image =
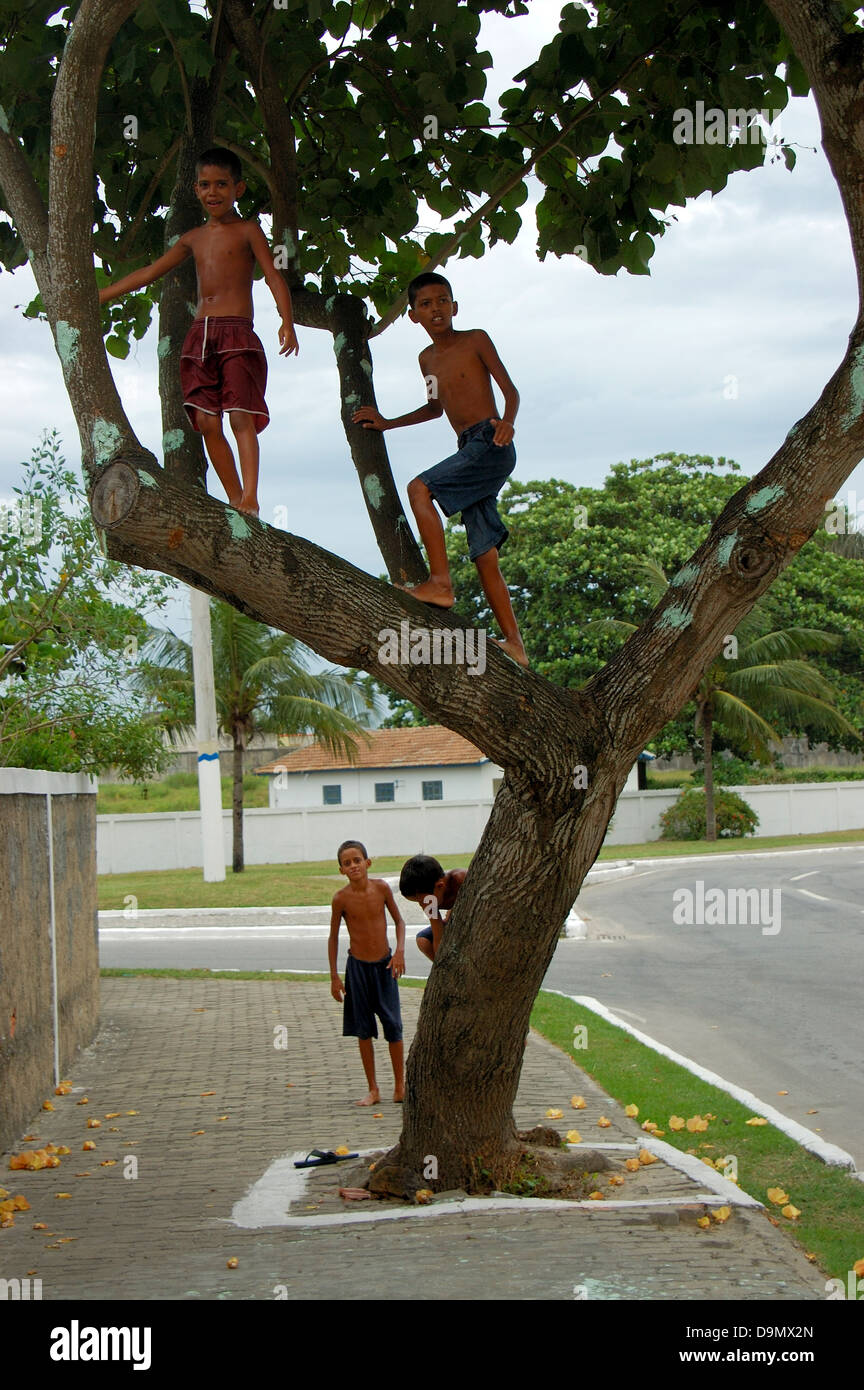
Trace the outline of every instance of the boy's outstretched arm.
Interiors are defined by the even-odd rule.
[[[337,971],[338,949],[338,935],[343,911],[337,905],[335,898],[332,905],[330,931],[328,943],[328,953],[331,981],[331,995],[338,1002],[342,1002],[345,993],[343,983]]]
[[[385,903],[394,921],[396,930],[396,947],[391,960],[390,967],[393,977],[397,979],[404,974],[405,968],[404,948],[405,944],[406,926],[397,906],[390,886],[385,884]]]
[[[444,408],[436,401],[430,401],[424,406],[412,412],[393,419],[386,419],[375,407],[367,406],[359,408],[352,417],[353,423],[362,423],[364,428],[383,431],[424,422],[441,417]]]
[[[164,255],[149,265],[122,278],[118,281],[99,290],[99,301],[100,305],[149,285],[180,264],[192,254],[191,250],[181,237]]]
[[[514,431],[514,423],[520,400],[519,393],[499,357],[493,343],[485,331],[477,330],[477,347],[480,358],[504,396],[504,410],[501,418],[492,422],[497,424],[492,442],[500,447],[512,442]]]
[[[394,419],[386,419],[375,407],[367,406],[359,408],[352,417],[354,423],[362,423],[364,428],[382,431],[421,423],[438,418],[443,414],[443,407],[437,397],[430,393],[426,405]],[[423,354],[420,354],[420,367],[423,372]],[[429,379],[427,377],[427,392]]]
[[[299,353],[299,346],[294,325],[291,296],[286,282],[277,268],[264,234],[256,223],[250,222],[248,226],[250,247],[272,293],[280,315],[281,323],[279,333],[280,355]]]

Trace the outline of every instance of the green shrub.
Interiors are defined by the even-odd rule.
[[[660,818],[662,829],[660,838],[675,840],[698,840],[706,838],[706,796],[703,789],[693,788],[684,791],[678,799]],[[759,817],[740,796],[717,786],[714,797],[716,835],[721,838],[741,837],[755,833]]]

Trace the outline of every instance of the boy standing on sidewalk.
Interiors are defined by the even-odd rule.
[[[456,331],[451,324],[458,309],[447,279],[431,271],[417,276],[409,285],[409,318],[426,329],[433,342],[418,356],[429,398],[426,406],[394,419],[386,419],[373,406],[360,407],[353,416],[354,423],[382,431],[435,419],[445,412],[458,437],[458,452],[418,476],[408,485],[408,495],[429,560],[429,579],[407,590],[427,604],[450,609],[454,603],[443,525],[434,505],[436,501],[447,517],[461,511],[472,559],[503,638],[499,644],[507,655],[525,667],[529,664],[508,591],[498,564],[498,550],[509,535],[496,508],[497,495],[515,467],[516,455],[512,442],[519,395],[487,333],[479,329]],[[504,411],[499,418],[492,388],[493,379],[504,396]]]
[[[382,879],[369,879],[368,872],[371,862],[362,843],[346,840],[337,851],[338,866],[349,881],[333,898],[328,949],[332,996],[338,1003],[344,1000],[343,1036],[357,1036],[368,1088],[367,1095],[355,1103],[361,1107],[380,1103],[380,1094],[376,1078],[373,1041],[378,1035],[375,1014],[380,1018],[389,1049],[394,1076],[394,1102],[404,1100],[404,1068],[401,1014],[397,981],[404,972],[405,925],[388,884]],[[339,927],[344,916],[350,941],[344,985],[337,971]],[[390,912],[396,926],[396,951],[390,955],[385,908]]]

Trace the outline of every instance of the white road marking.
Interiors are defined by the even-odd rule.
[[[817,875],[820,871],[814,870],[815,871],[810,871],[792,877],[790,881],[794,882],[808,877]]]
[[[827,1165],[849,1169],[854,1175],[857,1171],[854,1157],[847,1151],[825,1140],[819,1135],[762,1101],[751,1092],[726,1080],[722,1077],[635,1028],[592,996],[577,996],[546,986],[546,992],[566,998],[589,1009],[622,1029],[653,1050],[683,1067],[702,1080],[722,1090],[766,1119],[804,1148],[813,1153]]]
[[[831,904],[846,911],[852,912],[860,914],[864,914],[864,909],[852,904],[814,893],[809,890],[801,889],[796,889],[797,892],[810,898]]]

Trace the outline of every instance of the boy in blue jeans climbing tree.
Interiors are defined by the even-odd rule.
[[[508,590],[498,565],[498,551],[509,535],[495,506],[498,492],[515,468],[516,456],[512,441],[519,396],[487,333],[479,329],[456,331],[452,322],[458,310],[448,281],[438,273],[428,272],[417,276],[408,287],[410,320],[423,326],[433,342],[419,354],[420,369],[427,383],[428,404],[395,419],[386,419],[372,406],[361,407],[353,416],[354,422],[381,431],[433,420],[445,412],[458,437],[458,452],[418,476],[409,484],[408,495],[429,560],[429,579],[407,590],[425,603],[451,609],[454,597],[447,556],[443,524],[435,506],[436,501],[446,516],[461,512],[467,535],[470,558],[475,562],[485,594],[502,633],[501,648],[520,665],[529,665]],[[504,397],[504,411],[499,417],[491,382],[496,382]]]

